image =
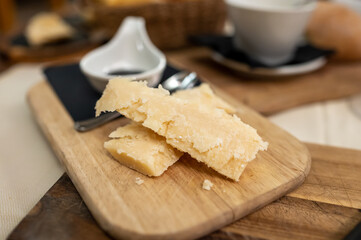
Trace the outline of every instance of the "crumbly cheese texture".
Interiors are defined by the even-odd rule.
[[[248,162],[254,159],[258,151],[267,149],[268,144],[262,140],[255,129],[244,123],[235,115],[231,116],[222,109],[215,108],[208,105],[200,104],[199,101],[186,100],[172,96],[160,86],[158,89],[154,88],[148,88],[145,82],[137,82],[118,78],[110,80],[102,96],[98,101],[96,105],[96,115],[108,111],[116,111],[152,130],[158,134],[166,138],[166,142],[181,151],[186,152],[199,161],[204,163],[218,172],[238,182],[238,180]]]
[[[198,87],[192,88],[194,89],[180,90],[171,95],[173,96],[182,99],[192,101],[196,101],[200,104],[212,106],[216,108],[222,109],[231,114],[236,112],[235,108],[230,105],[220,98],[216,96],[208,84],[204,83]]]
[[[120,127],[110,134],[109,137],[114,139],[104,142],[104,146],[113,157],[122,164],[139,172],[145,175],[152,176],[160,176],[166,169],[177,161],[181,157],[183,153],[174,148],[168,144],[166,142],[165,138],[155,133],[151,130],[142,126],[137,123],[133,122],[125,126]]]
[[[120,127],[108,136],[114,139],[105,143],[105,147],[115,159],[117,159],[120,163],[149,176],[160,176],[166,169],[177,161],[183,153],[175,149],[167,143],[165,138],[158,135],[149,129],[144,127],[141,124],[133,123],[126,126]],[[213,106],[231,112],[235,110],[232,107],[216,96],[207,84],[203,84],[199,87],[188,90],[180,91],[173,95],[179,98],[196,100],[203,104],[208,104]]]
[[[210,180],[206,179],[205,179],[203,183],[202,188],[209,191],[213,186],[213,184]]]
[[[40,13],[35,16],[30,20],[28,25],[26,29],[26,36],[29,43],[36,46],[41,45],[59,40],[71,38],[75,32],[73,28],[68,24],[59,16],[53,13]]]
[[[142,179],[138,177],[135,179],[135,183],[138,185],[140,185],[144,183],[144,179],[143,181]]]

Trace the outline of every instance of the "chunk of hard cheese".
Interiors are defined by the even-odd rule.
[[[200,104],[212,106],[216,108],[223,109],[228,113],[235,113],[236,111],[235,109],[223,100],[215,95],[209,85],[205,83],[204,82],[201,86],[193,88],[194,89],[180,90],[171,95],[178,98],[186,100],[195,101],[199,101]]]
[[[234,180],[238,181],[247,163],[254,159],[259,150],[265,150],[268,144],[261,139],[255,129],[244,123],[236,116],[232,116],[228,114],[223,110],[202,104],[198,101],[186,100],[178,98],[174,96],[170,96],[168,91],[164,90],[161,86],[158,89],[146,87],[146,82],[136,82],[123,79],[111,79],[102,95],[96,105],[96,114],[107,111],[117,111],[159,134],[166,138],[166,142],[183,152],[189,153],[192,157],[205,164],[222,174]]]
[[[113,139],[104,143],[104,147],[110,152],[110,154],[122,164],[149,176],[160,176],[165,170],[179,159],[183,153],[174,148],[168,144],[166,142],[165,138],[155,133],[151,130],[142,126],[142,125],[133,122],[125,126],[120,127],[108,136]]]
[[[110,134],[110,138],[115,138],[105,143],[105,147],[111,154],[111,155],[121,163],[148,176],[159,176],[170,166],[175,163],[182,154],[182,153],[172,147],[171,145],[167,144],[165,138],[158,135],[149,129],[133,122],[125,127],[119,127],[117,130]],[[196,100],[203,104],[207,104],[217,108],[224,109],[227,111],[234,111],[233,108],[215,95],[207,84],[202,84],[201,86],[191,89],[178,92],[173,95],[179,98]],[[162,148],[163,152],[157,152]]]

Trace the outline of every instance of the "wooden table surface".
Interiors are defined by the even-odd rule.
[[[361,164],[361,151],[352,150],[311,144],[307,144],[312,156],[312,163],[311,170],[303,185],[291,193],[282,198],[230,225],[202,238],[210,240],[217,239],[343,239],[361,220],[361,184],[360,180]],[[111,239],[111,237],[101,230],[90,213],[68,176],[64,174],[61,178],[31,211],[10,235],[9,239]]]

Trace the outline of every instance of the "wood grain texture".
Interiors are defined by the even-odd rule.
[[[324,203],[326,198],[315,201],[307,200],[307,191],[302,190],[309,181],[324,171],[316,166],[325,162],[335,163],[327,166],[330,172],[334,172],[347,161],[347,166],[351,166],[344,175],[352,175],[359,174],[360,151],[310,144],[306,144],[311,153],[312,161],[311,170],[304,184],[288,195],[245,217],[238,221],[202,238],[202,240],[242,239],[342,239],[361,219],[361,213],[359,209],[355,208],[344,207],[334,200],[332,204]],[[100,227],[95,221],[68,176],[64,174],[60,180],[54,185],[34,208],[29,213],[10,235],[8,239],[52,239],[56,240],[91,239],[112,239]],[[327,178],[315,187],[320,188],[328,187],[338,183]],[[329,190],[335,197],[339,192],[338,187]],[[357,194],[351,201],[360,201],[361,194]],[[295,192],[301,192],[294,196]],[[315,193],[320,190],[314,189]],[[61,218],[61,224],[58,223]]]
[[[259,211],[249,215],[245,218],[238,221],[233,224],[222,229],[205,238],[206,240],[215,239],[272,239],[287,240],[322,239],[326,240],[335,239],[343,239],[361,220],[361,214],[359,210],[355,209],[311,201],[304,200],[291,197],[284,197],[266,206]]]
[[[186,155],[162,176],[158,178],[148,178],[119,164],[111,158],[103,147],[103,142],[108,139],[107,135],[118,126],[124,124],[125,118],[112,122],[102,127],[86,133],[79,133],[73,130],[73,122],[55,95],[51,88],[46,82],[42,82],[29,91],[28,100],[38,123],[49,140],[55,152],[64,165],[70,177],[95,218],[106,231],[118,238],[179,239],[194,238],[207,234],[248,214],[277,199],[303,182],[310,168],[310,158],[309,153],[305,146],[296,139],[252,110],[234,100],[225,99],[237,107],[238,114],[244,122],[248,123],[257,128],[261,137],[270,143],[268,151],[259,153],[257,159],[250,163],[238,183],[233,182],[225,178]],[[210,179],[214,184],[212,191],[206,191],[200,188],[204,179]],[[140,186],[135,184],[135,177],[141,177],[146,181]],[[220,96],[224,96],[222,92],[216,91]]]
[[[360,179],[361,173],[361,151],[353,150],[347,150],[343,148],[327,147],[317,145],[307,144],[308,147],[312,154],[312,166],[308,177],[302,186],[288,195],[294,197],[315,201],[334,204],[336,205],[361,209],[361,183]],[[332,154],[326,151],[329,150]]]
[[[344,97],[361,92],[361,62],[348,63],[330,63],[321,69],[312,73],[298,76],[269,79],[253,79],[220,65],[211,59],[211,51],[205,48],[196,47],[198,48],[184,49],[168,53],[167,56],[171,61],[179,66],[195,71],[207,79],[213,84],[219,87],[238,100],[246,104],[262,114],[269,115],[290,108],[308,103]]]

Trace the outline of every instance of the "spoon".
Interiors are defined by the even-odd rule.
[[[162,87],[172,93],[178,90],[182,90],[191,88],[195,86],[198,82],[197,74],[194,72],[184,71],[175,74],[167,79],[162,83],[161,82]],[[75,130],[81,132],[85,132],[95,128],[111,121],[121,116],[121,114],[117,112],[109,112],[101,115],[97,117],[89,119],[82,121],[75,121],[74,126]]]

